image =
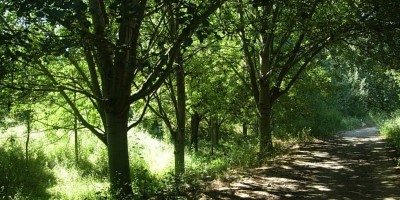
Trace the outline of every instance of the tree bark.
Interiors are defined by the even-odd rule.
[[[191,147],[195,149],[194,150],[196,153],[198,150],[198,143],[199,131],[199,127],[201,119],[200,115],[196,112],[194,112],[191,116]]]
[[[77,118],[75,115],[74,120],[74,138],[75,154],[75,159],[77,165],[79,162],[79,146],[78,133],[77,122]]]
[[[183,56],[180,52],[180,54],[177,58],[178,67],[176,69],[177,92],[177,133],[175,143],[175,171],[176,175],[184,174],[185,170],[185,132],[186,114],[185,116],[186,108],[185,85],[185,78],[183,64]]]
[[[74,141],[75,145],[74,143],[75,149],[75,159],[77,165],[79,162],[79,149],[78,132],[78,119],[76,115],[74,115]],[[76,95],[76,91],[74,94],[74,103],[76,103],[77,96]]]
[[[260,85],[259,107],[259,155],[261,159],[265,156],[269,154],[273,149],[272,137],[271,116],[272,106],[270,97],[270,93],[269,86],[267,82],[265,82]]]
[[[110,190],[115,199],[124,199],[128,198],[134,194],[131,187],[131,177],[129,163],[128,143],[127,134],[128,112],[126,111],[121,114],[117,114],[106,112],[106,119],[107,125],[106,129],[108,146],[108,159],[110,179]]]
[[[242,129],[243,135],[245,138],[249,135],[248,134],[247,124],[245,123],[242,124]]]
[[[30,160],[29,159],[29,146],[31,130],[31,110],[25,112],[27,112],[26,120],[27,126],[27,137],[25,145],[25,147],[26,161]]]
[[[211,121],[210,126],[211,124],[211,154],[214,154],[214,152],[217,146],[218,146],[219,140],[219,129],[218,118],[214,116],[213,115],[210,119]]]
[[[253,126],[253,131],[256,137],[257,136],[258,138],[259,134],[259,122],[260,118],[258,117],[257,116],[255,123],[251,125]]]
[[[219,127],[220,127],[218,122],[218,118],[217,120],[214,124],[213,131],[214,131],[214,135],[215,139],[214,138],[215,144],[215,146],[218,146],[219,145],[220,135],[220,131]]]

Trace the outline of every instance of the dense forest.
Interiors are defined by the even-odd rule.
[[[171,199],[195,196],[207,181],[216,179],[229,170],[240,170],[260,165],[289,150],[293,144],[331,136],[341,131],[370,126],[379,126],[381,133],[400,150],[400,27],[400,0],[377,1],[371,0],[222,0],[209,1],[189,0],[53,0],[22,1],[0,0],[0,199],[146,199],[150,198]]]

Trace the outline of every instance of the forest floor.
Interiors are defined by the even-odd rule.
[[[377,128],[365,128],[359,130],[344,132],[333,138],[327,140],[308,143],[292,151],[288,154],[277,158],[262,167],[249,170],[245,172],[238,172],[232,177],[212,182],[198,199],[282,199],[365,199],[400,200],[400,169],[395,158],[395,153],[379,134]]]

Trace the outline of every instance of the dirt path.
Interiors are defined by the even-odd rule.
[[[335,138],[328,141],[322,141],[308,144],[294,151],[289,155],[278,158],[271,163],[264,167],[251,170],[244,174],[240,174],[240,178],[236,181],[214,182],[207,192],[200,199],[345,199],[380,199],[385,200],[400,199],[400,169],[396,167],[396,163],[394,159],[394,153],[382,139],[378,134],[377,128],[366,128],[358,130],[346,132]]]

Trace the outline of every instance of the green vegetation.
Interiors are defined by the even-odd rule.
[[[210,1],[190,0],[76,0],[58,1],[54,0],[22,1],[3,0],[0,7],[0,151],[0,176],[0,199],[146,199],[154,197],[162,199],[195,198],[210,180],[224,177],[229,171],[242,170],[262,164],[278,154],[287,152],[295,143],[311,141],[315,138],[329,137],[340,131],[374,125],[372,115],[392,116],[380,122],[382,132],[398,147],[400,143],[398,115],[394,111],[400,108],[400,84],[399,59],[400,35],[399,2],[395,0],[382,2],[341,0],[333,1],[297,1],[221,0]]]
[[[392,117],[394,118],[388,119],[383,121],[381,127],[381,133],[394,144],[397,149],[400,149],[400,120],[398,116],[399,115],[396,115]]]
[[[19,142],[14,138],[10,137],[8,140],[8,144],[2,144],[2,148],[0,150],[0,166],[3,172],[1,173],[0,182],[2,185],[0,188],[0,199],[47,199],[51,196],[45,190],[55,184],[56,181],[54,176],[50,170],[44,167],[45,165],[45,156],[40,152],[33,158],[29,160],[25,160],[23,150],[15,143]]]
[[[10,173],[1,174],[1,183],[5,183],[0,193],[3,199],[96,199],[109,197],[107,176],[106,149],[91,136],[82,136],[81,143],[87,144],[81,148],[79,163],[75,163],[74,152],[73,135],[67,132],[63,133],[59,132],[56,142],[42,133],[34,133],[31,148],[32,155],[30,160],[26,161],[24,157],[23,145],[25,137],[23,127],[9,129],[1,135],[6,139],[1,141],[1,160],[0,164],[5,171]],[[200,151],[195,154],[188,155],[186,166],[188,172],[177,183],[173,175],[173,146],[138,130],[129,134],[129,138],[135,142],[128,145],[133,148],[130,152],[131,170],[135,172],[132,176],[132,185],[134,192],[134,199],[145,199],[156,196],[165,198],[188,194],[181,192],[196,192],[204,186],[204,181],[213,179],[221,175],[228,169],[234,166],[244,168],[255,165],[256,139],[240,139],[241,136],[234,140],[227,141],[221,144],[220,150],[210,157],[208,150]],[[233,147],[239,143],[243,143],[241,150]],[[202,142],[201,146],[209,144]],[[178,192],[177,187],[182,187]]]
[[[379,116],[375,117],[380,128],[380,131],[383,136],[395,147],[397,151],[398,161],[398,165],[400,165],[400,119],[399,112],[398,110],[389,115],[383,116]]]

